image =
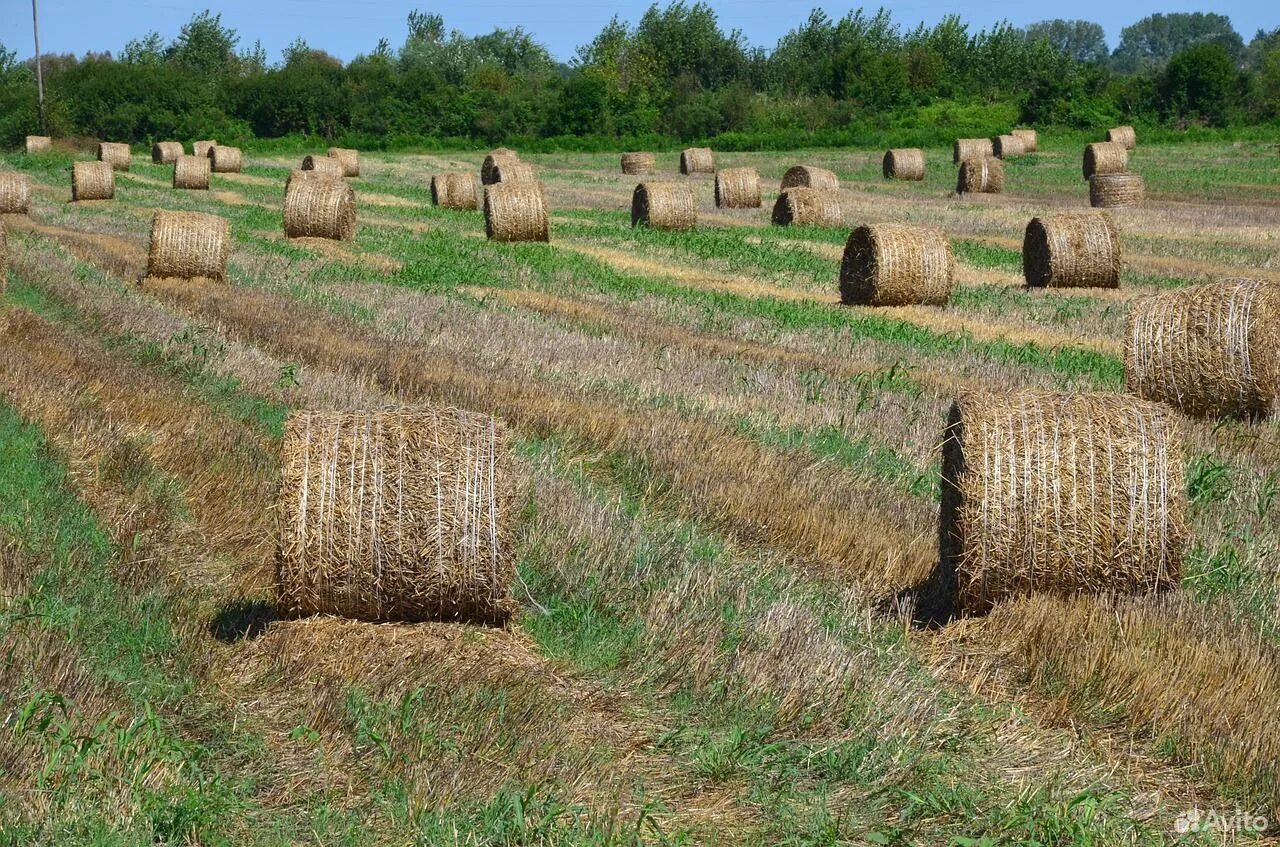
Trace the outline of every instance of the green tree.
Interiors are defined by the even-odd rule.
[[[1159,87],[1163,111],[1166,117],[1202,122],[1217,126],[1226,126],[1237,101],[1239,86],[1239,75],[1232,58],[1221,44],[1207,43],[1191,47],[1178,53],[1171,59],[1163,72]]]
[[[1150,15],[1122,30],[1120,43],[1112,57],[1114,66],[1122,72],[1131,72],[1161,66],[1177,53],[1191,47],[1202,44],[1217,44],[1224,49],[1231,60],[1239,60],[1244,50],[1243,40],[1232,26],[1228,17],[1213,13],[1175,13]]]
[[[159,33],[155,31],[151,31],[141,39],[132,40],[127,43],[121,56],[121,60],[129,64],[159,66],[165,61],[165,49],[163,41]]]
[[[1029,40],[1043,39],[1054,49],[1081,63],[1093,63],[1105,61],[1109,55],[1109,50],[1106,44],[1104,30],[1100,25],[1091,21],[1054,19],[1030,24],[1024,32]]]

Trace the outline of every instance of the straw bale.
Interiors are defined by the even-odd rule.
[[[1037,152],[1038,146],[1038,135],[1036,129],[1013,129],[1010,134],[1022,140],[1024,147],[1024,152],[1029,153]]]
[[[484,193],[484,210],[487,238],[501,242],[538,241],[549,242],[549,212],[544,191],[539,182],[521,182],[499,182],[486,187]]]
[[[207,190],[210,186],[211,163],[207,156],[187,155],[180,155],[174,164],[173,185],[174,189]]]
[[[171,164],[176,162],[177,158],[183,155],[185,151],[181,142],[173,141],[154,142],[151,153],[153,164]]]
[[[127,172],[131,169],[131,150],[129,145],[125,143],[100,142],[97,146],[96,159],[107,163],[115,170]]]
[[[332,147],[327,150],[327,157],[337,160],[342,168],[342,177],[359,177],[360,171],[359,151],[355,149]]]
[[[992,149],[994,157],[1002,159],[1023,156],[1026,152],[1023,140],[1015,134],[1003,134],[992,138]]]
[[[710,148],[689,148],[681,152],[680,161],[680,173],[686,175],[705,173],[709,174],[715,172],[714,154]]]
[[[497,166],[502,162],[519,161],[519,157],[516,152],[507,148],[497,148],[487,155],[482,165],[481,172],[481,185],[488,185],[496,183],[498,179],[495,171]]]
[[[102,161],[73,163],[72,180],[72,201],[95,200],[106,200],[114,198],[115,182],[114,170],[111,164]]]
[[[217,141],[210,139],[197,141],[193,143],[193,154],[200,157],[207,157],[210,150],[217,145]]]
[[[838,193],[815,188],[793,187],[782,191],[773,207],[772,224],[781,226],[800,225],[835,227],[843,226],[843,213]]]
[[[633,227],[642,225],[659,230],[693,230],[697,225],[697,203],[692,186],[683,182],[647,182],[637,185],[633,192],[631,215]]]
[[[1086,180],[1097,174],[1115,174],[1127,172],[1128,156],[1127,150],[1123,145],[1111,142],[1098,142],[1086,145],[1083,160],[1083,176]]]
[[[1091,206],[1095,208],[1116,208],[1137,207],[1142,205],[1145,192],[1145,183],[1142,175],[1127,173],[1119,174],[1095,174],[1089,179]]]
[[[1092,287],[1115,288],[1119,286],[1122,257],[1118,230],[1107,212],[1085,211],[1033,218],[1025,231],[1023,249],[1024,276],[1028,287]]]
[[[627,152],[621,156],[621,172],[626,175],[645,175],[653,173],[656,167],[656,155],[648,152]]]
[[[208,150],[208,156],[211,162],[211,169],[213,173],[239,173],[242,168],[242,153],[239,148],[220,145],[215,145]]]
[[[714,189],[715,203],[718,208],[758,208],[762,205],[758,171],[754,168],[748,167],[722,169],[716,172]]]
[[[985,156],[980,158],[968,159],[962,162],[958,170],[956,192],[960,194],[969,193],[1002,193],[1004,186],[1003,160],[993,157]]]
[[[1135,129],[1131,126],[1121,126],[1109,129],[1106,134],[1106,141],[1120,144],[1128,150],[1136,149],[1136,134]]]
[[[840,273],[841,302],[850,305],[895,306],[919,304],[942,305],[946,303],[954,283],[955,263],[949,241],[942,232],[928,228],[896,224],[863,225],[854,230],[846,243]]]
[[[925,160],[923,150],[914,148],[895,148],[887,151],[884,156],[882,166],[883,175],[885,179],[894,179],[910,181],[920,181],[924,179],[925,173]]]
[[[286,185],[284,204],[284,227],[287,238],[314,237],[348,241],[354,240],[356,229],[355,195],[351,187],[339,178],[322,176],[313,171],[294,170]]]
[[[230,246],[229,224],[225,219],[213,214],[159,210],[155,213],[152,224],[147,273],[150,277],[205,278],[220,281],[224,279]]]
[[[311,171],[324,176],[339,178],[346,176],[342,162],[336,158],[326,156],[308,155],[302,160],[301,169],[305,171]]]
[[[15,172],[0,172],[0,214],[28,214],[30,209],[30,179],[26,174]]]
[[[834,192],[839,190],[840,184],[837,175],[832,171],[818,167],[798,165],[788,169],[782,178],[781,191],[799,187],[816,189],[826,192]]]
[[[445,208],[460,210],[476,210],[480,207],[475,179],[469,173],[457,172],[448,172],[432,176],[431,185],[432,204]]]
[[[953,150],[953,163],[958,164],[968,159],[990,157],[994,155],[993,145],[990,139],[986,138],[955,139]]]
[[[536,169],[532,164],[519,159],[509,158],[499,158],[493,164],[490,173],[493,183],[530,183],[537,184],[538,180]]]
[[[33,154],[49,152],[52,150],[52,140],[49,136],[27,135],[25,141],[26,154]]]

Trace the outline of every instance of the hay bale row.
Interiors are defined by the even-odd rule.
[[[223,218],[208,213],[168,211],[161,210],[155,213],[152,224],[147,269],[148,276],[189,279],[204,278],[220,281],[224,280],[230,245],[229,223]]]
[[[1024,276],[1028,287],[1092,287],[1115,288],[1120,284],[1121,248],[1118,231],[1111,217],[1106,212],[1078,212],[1033,218],[1028,225],[1024,236],[1023,253]]]
[[[432,176],[431,184],[432,204],[447,209],[474,211],[480,207],[475,180],[469,173],[457,172],[448,172]]]
[[[918,304],[941,305],[946,304],[954,284],[955,264],[949,241],[943,233],[934,229],[894,224],[879,224],[857,227],[847,240],[841,266],[839,283],[842,302],[848,305],[897,306]]]
[[[111,164],[103,161],[73,163],[72,182],[72,201],[99,200],[109,200],[114,198],[115,182],[114,170]]]
[[[644,226],[654,229],[668,231],[693,230],[697,223],[697,202],[693,189],[689,184],[681,182],[647,182],[637,185],[633,192],[631,215],[633,227]]]
[[[201,157],[207,157],[211,149],[219,143],[215,140],[210,139],[197,141],[193,143],[193,155]]]
[[[1106,141],[1120,144],[1127,150],[1136,149],[1136,134],[1135,129],[1131,126],[1121,126],[1109,129],[1106,134]]]
[[[1112,394],[1065,395],[1022,391],[1003,395],[982,390],[957,399],[949,411],[942,447],[942,488],[939,533],[942,573],[954,576],[959,610],[981,614],[1001,600],[1031,593],[1151,593],[1178,587],[1188,537],[1183,455],[1176,423],[1156,404]]]
[[[355,195],[351,187],[339,178],[321,176],[313,171],[294,170],[286,184],[284,204],[284,229],[287,238],[314,237],[347,241],[354,240],[356,229]]]
[[[779,226],[802,225],[837,227],[843,225],[843,212],[837,192],[805,187],[792,187],[781,192],[773,208],[772,215],[772,223]]]
[[[549,210],[542,185],[534,181],[500,182],[485,187],[483,204],[487,238],[500,242],[549,241]]]
[[[52,150],[52,138],[47,136],[28,135],[25,139],[25,150],[28,155],[49,152]]]
[[[1137,174],[1123,173],[1121,174],[1094,174],[1089,180],[1090,204],[1096,208],[1121,208],[1141,206],[1144,199],[1145,185],[1143,177]]]
[[[840,186],[839,180],[835,173],[826,169],[810,166],[793,166],[786,171],[781,182],[781,190],[785,191],[792,188],[804,188],[815,189],[825,192],[837,192]]]
[[[26,174],[14,172],[0,172],[0,214],[12,214],[25,215],[29,213],[30,207],[30,179]]]
[[[184,155],[184,149],[181,142],[173,141],[165,141],[153,143],[151,154],[153,164],[174,164],[180,156]]]
[[[301,170],[313,172],[325,176],[336,178],[343,178],[345,174],[342,163],[338,159],[327,156],[308,155],[303,158],[301,165]]]
[[[969,193],[1002,193],[1004,185],[1003,161],[993,157],[984,156],[976,159],[968,159],[962,162],[958,171],[956,192],[960,194]]]
[[[1112,142],[1099,142],[1086,145],[1083,160],[1083,177],[1087,180],[1096,174],[1107,175],[1127,172],[1128,156],[1127,150],[1123,145]]]
[[[714,154],[710,148],[689,148],[681,152],[680,159],[680,174],[687,175],[704,173],[710,174],[715,172]]]
[[[360,177],[359,151],[355,149],[332,147],[327,150],[327,157],[335,160],[341,165],[343,177],[351,178]]]
[[[115,170],[129,172],[131,165],[131,150],[129,144],[121,143],[102,142],[97,145],[96,156],[98,161],[106,163]]]
[[[208,157],[183,154],[174,162],[173,188],[187,190],[208,190],[210,186],[211,163]]]
[[[1223,416],[1255,416],[1267,413],[1280,397],[1280,284],[1246,279],[1230,279],[1157,294],[1137,302],[1127,317],[1124,353],[1127,390],[1145,399],[1167,403],[1190,415]]]
[[[1022,140],[1024,148],[1024,152],[1029,153],[1037,152],[1038,146],[1038,135],[1036,130],[1032,129],[1013,129],[1010,134]]]
[[[490,185],[498,182],[496,171],[499,164],[505,161],[518,161],[519,157],[516,152],[507,148],[497,148],[486,156],[481,168],[481,181],[483,185]]]
[[[953,148],[953,163],[958,164],[969,159],[990,157],[994,155],[993,145],[990,139],[985,138],[956,139]]]
[[[992,150],[995,157],[1001,159],[1013,158],[1024,155],[1026,151],[1023,140],[1018,136],[1011,134],[997,135],[992,140]]]
[[[715,203],[718,208],[759,208],[762,204],[758,172],[755,168],[747,167],[721,169],[716,172],[714,189]]]
[[[894,179],[910,181],[922,181],[925,176],[925,160],[923,150],[915,148],[895,148],[887,151],[883,157],[882,170],[884,179]]]
[[[240,148],[219,145],[215,145],[209,149],[207,156],[210,160],[212,173],[239,173],[242,168],[243,157]]]
[[[653,173],[656,167],[656,155],[648,152],[627,152],[621,156],[621,172],[626,175],[645,175]]]
[[[335,614],[370,621],[453,620],[502,625],[518,609],[510,591],[516,567],[511,525],[517,504],[504,427],[486,415],[447,409],[391,409],[373,412],[296,412],[287,419],[281,449],[282,480],[278,508],[277,601],[281,615]]]

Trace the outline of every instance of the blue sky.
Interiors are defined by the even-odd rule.
[[[127,41],[153,29],[169,40],[193,14],[206,8],[222,13],[224,22],[239,31],[242,47],[260,39],[272,63],[279,60],[281,50],[297,37],[346,60],[372,49],[383,35],[397,48],[404,40],[406,15],[414,7],[443,14],[447,27],[473,34],[501,27],[524,26],[559,58],[570,59],[576,47],[590,40],[614,14],[634,22],[650,4],[649,0],[525,0],[470,0],[444,4],[395,0],[217,0],[193,3],[173,0],[39,0],[42,48],[47,52],[119,51]],[[1280,12],[1273,0],[1250,0],[1228,5],[1162,0],[1158,3],[1081,0],[1065,6],[1016,0],[992,0],[963,7],[962,15],[976,30],[1004,18],[1019,26],[1054,15],[1092,20],[1102,24],[1113,48],[1123,27],[1153,12],[1212,11],[1228,15],[1247,43],[1258,29],[1280,27]],[[814,5],[820,5],[834,18],[857,6],[767,0],[710,0],[725,28],[740,28],[752,44],[771,48],[782,34],[803,22]],[[25,58],[33,53],[29,0],[0,0],[0,42]],[[958,6],[932,0],[911,0],[889,6],[895,20],[906,28],[922,21],[931,25]]]

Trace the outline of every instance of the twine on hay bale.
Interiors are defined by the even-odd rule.
[[[1128,150],[1136,149],[1136,134],[1135,129],[1131,126],[1121,126],[1109,129],[1106,134],[1106,141],[1120,144]]]
[[[499,182],[485,188],[483,205],[487,238],[498,242],[549,241],[549,213],[543,188],[538,182]]]
[[[637,185],[633,192],[631,218],[633,227],[646,226],[658,230],[693,230],[697,225],[697,202],[692,186],[683,182],[647,182]]]
[[[1243,279],[1229,279],[1157,294],[1134,303],[1127,318],[1124,355],[1127,389],[1142,398],[1167,403],[1192,416],[1244,417],[1265,415],[1280,398],[1280,283]]]
[[[1091,206],[1098,208],[1116,208],[1141,206],[1144,200],[1145,184],[1142,175],[1127,173],[1119,174],[1094,174],[1089,180]]]
[[[178,157],[174,164],[173,185],[174,189],[201,190],[208,190],[210,186],[211,163],[207,157],[185,154]]]
[[[1097,174],[1115,174],[1127,172],[1128,156],[1127,150],[1123,145],[1112,142],[1097,142],[1086,145],[1083,160],[1083,175],[1086,180]]]
[[[355,149],[332,147],[327,150],[327,157],[337,160],[342,168],[342,176],[347,177],[360,177],[359,151]]]
[[[0,214],[12,214],[25,215],[29,213],[30,207],[30,179],[26,174],[14,172],[0,172]]]
[[[714,154],[710,148],[689,148],[681,152],[680,159],[680,173],[684,175],[703,173],[711,174],[715,172]]]
[[[1178,587],[1188,534],[1183,455],[1176,423],[1158,404],[1111,394],[994,393],[985,390],[960,397],[950,408],[942,448],[942,489],[939,534],[942,571],[955,576],[959,610],[979,614],[1004,599],[1036,592],[1056,594],[1146,594]]]
[[[73,162],[72,183],[72,201],[97,200],[108,200],[114,198],[115,182],[114,170],[108,162],[96,161],[98,162]]]
[[[797,165],[788,169],[781,180],[781,191],[799,187],[815,189],[827,192],[833,192],[838,191],[840,186],[839,179],[835,173],[826,169],[810,166]]]
[[[173,141],[166,141],[153,143],[151,154],[153,164],[170,164],[175,163],[180,156],[184,155],[184,149],[181,142]]]
[[[314,172],[320,175],[336,178],[343,178],[345,174],[342,162],[337,159],[326,156],[306,155],[301,164],[301,170]]]
[[[1038,135],[1036,129],[1013,129],[1010,134],[1022,140],[1025,153],[1033,153],[1037,151],[1038,147]]]
[[[653,173],[656,167],[656,155],[648,152],[625,152],[621,158],[621,172],[626,175],[645,175]]]
[[[720,169],[716,172],[714,188],[715,203],[718,208],[759,208],[761,204],[761,193],[757,169],[750,167]]]
[[[153,216],[147,271],[148,276],[190,279],[205,278],[220,281],[224,280],[230,245],[229,224],[225,219],[215,215],[197,212],[182,212],[159,210]]]
[[[211,164],[212,173],[240,173],[242,166],[242,153],[239,148],[220,145],[215,145],[209,149],[208,154]]]
[[[518,609],[510,590],[516,568],[511,523],[517,503],[504,427],[488,416],[445,407],[441,409],[391,409],[373,412],[295,412],[287,419],[281,449],[282,478],[278,508],[277,603],[282,616],[330,614],[371,621],[455,620],[503,625]]]
[[[774,206],[772,214],[772,224],[781,226],[802,225],[837,227],[843,225],[843,212],[837,192],[805,187],[793,187],[782,191]]]
[[[1002,193],[1004,185],[1003,160],[985,156],[977,159],[968,159],[962,162],[958,171],[956,192],[960,194],[969,193]]]
[[[1021,138],[1013,134],[996,135],[992,140],[992,148],[994,157],[1002,159],[1017,157],[1026,154],[1025,144]]]
[[[217,145],[217,141],[210,139],[197,141],[193,143],[193,154],[202,157],[207,157],[210,150]]]
[[[1092,287],[1115,288],[1120,284],[1121,248],[1118,231],[1110,215],[1105,212],[1086,211],[1033,218],[1026,228],[1023,246],[1024,277],[1029,287]]]
[[[968,139],[956,139],[953,148],[953,163],[958,164],[968,159],[990,157],[994,155],[993,145],[989,138],[970,138]]]
[[[347,241],[354,240],[356,231],[355,194],[351,187],[339,178],[321,176],[312,171],[293,171],[286,185],[284,204],[284,225],[286,238],[315,237]]]
[[[494,184],[503,183],[538,183],[536,168],[530,163],[517,159],[504,158],[495,161],[490,173]]]
[[[508,148],[501,147],[494,150],[485,157],[481,169],[481,185],[488,185],[495,184],[498,180],[495,170],[500,163],[507,162],[519,161],[519,157],[516,152]]]
[[[48,152],[52,150],[52,139],[48,136],[28,135],[25,139],[25,149],[27,154],[34,154]]]
[[[131,169],[131,150],[129,145],[125,143],[100,142],[97,146],[96,157],[98,161],[107,163],[115,170],[127,172]]]
[[[920,181],[924,179],[925,173],[925,160],[923,150],[915,148],[895,148],[887,151],[884,156],[882,166],[883,175],[885,179],[895,179],[911,181]]]
[[[934,229],[896,224],[861,225],[852,232],[845,246],[839,280],[842,303],[849,305],[890,306],[915,305],[942,305],[946,303],[954,283],[955,263],[949,241],[943,233]]]
[[[431,185],[431,193],[433,205],[456,210],[477,210],[480,205],[475,181],[471,174],[460,172],[447,172],[432,176]]]

